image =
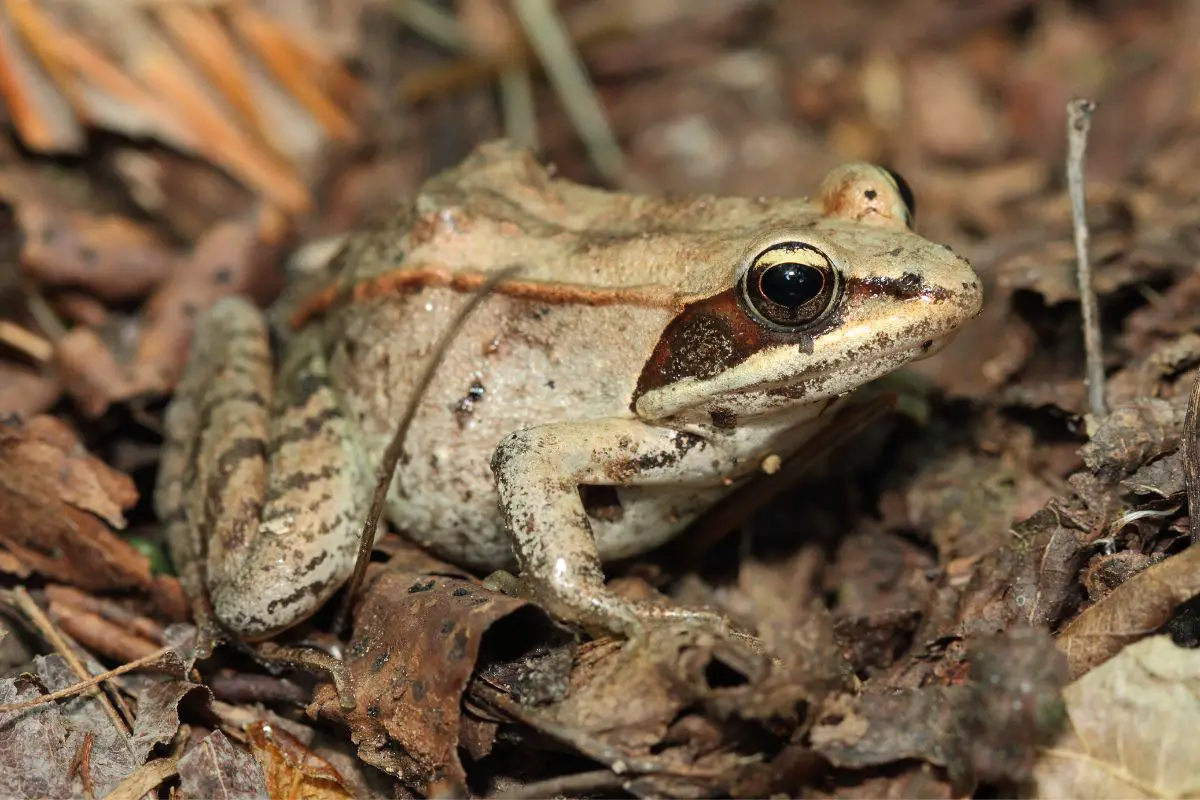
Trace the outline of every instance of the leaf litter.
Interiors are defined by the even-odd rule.
[[[589,0],[559,4],[563,28],[582,55],[621,157],[589,150],[605,138],[566,113],[524,19],[488,0],[444,10],[413,2],[404,21],[370,4],[334,11],[303,2],[71,8],[44,0],[0,21],[10,129],[0,143],[1,252],[8,268],[0,274],[0,605],[8,623],[0,703],[31,701],[99,674],[104,684],[22,710],[0,710],[0,792],[21,796],[554,796],[1192,796],[1197,743],[1189,733],[1197,588],[1189,511],[1200,499],[1193,391],[1200,373],[1196,253],[1200,12],[1174,4],[856,2],[806,10],[751,0],[653,5]],[[612,186],[769,196],[795,194],[844,160],[881,160],[909,178],[918,199],[918,231],[968,256],[986,284],[986,311],[943,353],[881,383],[896,401],[833,455],[815,453],[805,475],[764,507],[738,506],[702,544],[685,541],[616,569],[612,588],[651,602],[718,605],[761,638],[761,650],[665,627],[632,644],[567,632],[534,606],[384,534],[344,639],[325,613],[266,647],[224,646],[199,662],[178,579],[161,567],[162,530],[148,510],[155,459],[121,455],[156,447],[163,400],[180,373],[195,319],[221,297],[242,293],[265,305],[281,290],[289,250],[361,224],[482,139],[532,136],[564,175]],[[1087,152],[1087,210],[1110,414],[1089,416],[1071,211],[1061,182],[1067,100],[1083,95],[1098,100]],[[85,33],[97,13],[118,24],[99,37]],[[46,611],[31,616],[18,590]]]

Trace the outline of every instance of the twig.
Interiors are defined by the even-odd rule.
[[[157,651],[108,671],[50,693],[22,702],[6,704],[0,704],[0,713],[6,713],[31,708],[76,695],[100,683],[110,679],[155,663],[166,654],[172,652],[170,647],[165,647]]]
[[[1084,185],[1084,162],[1088,134],[1095,102],[1085,99],[1074,99],[1068,105],[1068,152],[1066,168],[1072,211],[1077,264],[1077,277],[1080,295],[1086,364],[1086,383],[1091,414],[1098,419],[1107,415],[1107,409],[1100,323],[1096,297],[1092,284],[1088,253],[1089,233],[1086,220]]]
[[[583,142],[594,166],[606,180],[620,186],[628,179],[624,157],[595,89],[570,33],[550,0],[514,0],[511,7],[521,25],[532,48],[539,58],[568,118]]]
[[[179,755],[174,755],[149,761],[127,776],[106,796],[105,800],[136,800],[145,796],[162,783],[176,774]]]
[[[401,456],[408,431],[420,405],[420,401],[428,389],[465,321],[499,284],[521,270],[521,266],[511,266],[494,274],[461,306],[441,334],[414,388],[402,417],[383,457],[378,478],[359,541],[359,549],[354,572],[346,585],[342,604],[334,621],[335,634],[340,635],[349,621],[356,593],[361,585],[371,558],[379,520]]]
[[[24,353],[30,357],[42,363],[46,363],[53,358],[54,350],[53,344],[43,337],[9,321],[0,320],[0,341]]]
[[[527,784],[502,793],[490,795],[494,798],[508,800],[519,800],[565,796],[577,796],[583,794],[591,794],[606,790],[623,789],[630,779],[617,775],[610,770],[604,769],[571,774],[552,778]]]
[[[40,634],[64,660],[76,675],[85,681],[89,680],[93,677],[74,651],[67,639],[32,598],[24,587],[16,586],[8,595],[16,607],[23,612]],[[93,686],[94,694],[120,734],[127,739],[132,731],[125,720],[117,711],[109,697],[102,691]]]
[[[1193,546],[1200,538],[1200,432],[1197,428],[1200,423],[1200,373],[1193,384],[1182,433],[1182,447],[1185,483],[1188,507],[1190,536]]]
[[[95,734],[88,730],[71,761],[70,770],[71,775],[78,775],[82,785],[83,794],[86,800],[95,800],[94,783],[91,776],[91,758],[94,745]]]

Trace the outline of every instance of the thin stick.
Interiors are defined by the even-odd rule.
[[[36,629],[63,659],[75,674],[86,682],[93,677],[74,651],[65,635],[60,631],[22,586],[16,586],[8,595],[15,606],[23,612]],[[90,691],[98,700],[120,734],[127,739],[131,733],[128,723],[117,711],[109,697],[98,687],[93,687]]]
[[[628,178],[624,156],[590,76],[571,35],[551,0],[515,0],[511,7],[523,29],[531,47],[540,60],[569,120],[581,139],[594,166],[605,179],[618,186]]]
[[[1200,375],[1198,375],[1192,387],[1182,434],[1182,446],[1185,484],[1188,506],[1190,539],[1194,546],[1200,539],[1200,429]]]
[[[490,795],[497,800],[520,800],[599,793],[608,790],[623,789],[631,779],[617,775],[610,770],[604,769],[565,775],[527,784],[499,794]]]
[[[1077,279],[1079,287],[1086,361],[1086,383],[1091,414],[1096,418],[1107,416],[1107,409],[1100,323],[1096,296],[1092,286],[1090,264],[1088,254],[1089,232],[1086,219],[1084,184],[1084,164],[1087,140],[1092,114],[1096,107],[1093,101],[1085,99],[1074,99],[1068,105],[1068,153],[1066,166],[1069,196],[1071,201],[1077,262]]]
[[[355,570],[346,586],[345,594],[334,623],[334,635],[340,635],[349,620],[354,597],[360,587],[371,557],[378,524],[396,468],[403,452],[403,447],[408,431],[420,405],[420,401],[447,355],[450,346],[468,316],[492,293],[498,284],[519,272],[521,267],[513,265],[490,276],[458,311],[441,334],[413,391],[396,431],[385,452],[367,516],[361,533]]]
[[[171,651],[171,647],[165,647],[132,662],[127,663],[106,672],[95,675],[81,682],[73,684],[62,689],[25,701],[0,705],[0,713],[6,713],[35,707],[76,695],[100,683],[123,674],[154,664]]]
[[[30,357],[42,363],[46,363],[52,359],[54,354],[54,345],[50,341],[35,333],[5,320],[0,320],[0,341],[24,353]]]

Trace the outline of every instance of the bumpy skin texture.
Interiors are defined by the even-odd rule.
[[[833,404],[857,387],[933,350],[981,308],[979,281],[963,258],[912,233],[900,194],[887,172],[859,164],[834,171],[812,201],[698,197],[672,200],[606,192],[554,178],[525,152],[499,143],[484,146],[460,166],[429,181],[415,201],[388,226],[349,241],[324,288],[293,287],[276,306],[277,330],[299,329],[285,344],[279,375],[272,380],[263,319],[241,300],[218,304],[200,327],[187,374],[168,418],[168,448],[160,478],[159,511],[204,560],[217,617],[238,635],[257,638],[312,614],[347,577],[374,474],[431,350],[457,308],[493,271],[517,265],[521,272],[500,285],[464,323],[416,415],[389,498],[387,515],[402,531],[445,558],[482,570],[518,566],[536,597],[560,618],[626,633],[664,612],[624,602],[604,589],[601,562],[645,552],[670,538],[754,471],[769,453],[786,458],[823,424]],[[779,330],[757,319],[739,294],[739,279],[758,252],[779,242],[799,242],[824,254],[840,275],[841,287],[829,312],[802,330]]]

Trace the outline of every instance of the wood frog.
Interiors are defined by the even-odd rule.
[[[167,440],[155,499],[178,561],[196,558],[217,619],[229,632],[245,640],[263,639],[312,615],[345,581],[354,566],[358,538],[381,460],[435,343],[460,306],[497,270],[515,267],[464,321],[420,402],[388,497],[385,515],[398,529],[439,556],[476,570],[518,568],[530,593],[557,618],[587,627],[631,635],[656,618],[715,619],[698,610],[666,609],[624,600],[605,587],[602,564],[659,546],[755,473],[767,458],[787,459],[831,417],[832,408],[863,384],[934,352],[982,308],[981,284],[966,259],[913,233],[911,207],[892,173],[862,163],[840,167],[827,176],[812,199],[660,197],[604,191],[555,177],[527,152],[501,142],[482,145],[459,166],[431,179],[396,218],[372,233],[352,234],[325,274],[289,287],[267,317],[243,298],[221,300],[199,320],[189,361],[166,417]]]

